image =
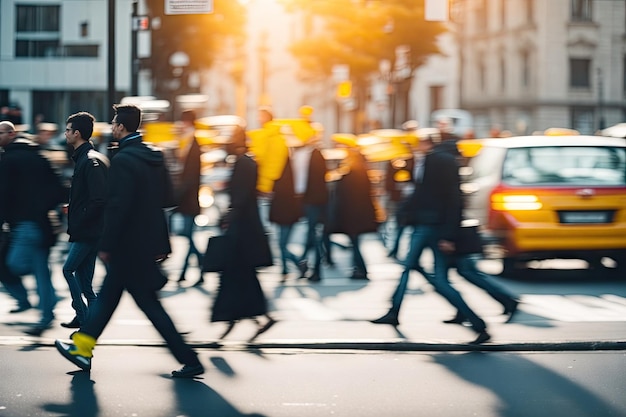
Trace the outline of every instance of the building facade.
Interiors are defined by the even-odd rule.
[[[585,134],[591,134],[604,127],[626,120],[626,3],[622,0],[454,0],[452,11],[459,46],[460,80],[460,107],[473,113],[477,133],[485,135],[492,127],[518,134],[530,133],[552,127],[573,128]]]
[[[98,120],[107,120],[111,105],[107,97],[108,87],[108,0],[75,1],[71,0],[39,0],[35,2],[19,0],[1,0],[0,5],[0,105],[22,108],[22,123],[32,125],[36,120],[63,124],[69,114],[83,110],[92,112]],[[117,99],[129,94],[131,79],[131,26],[132,0],[116,0],[115,5],[115,95]]]

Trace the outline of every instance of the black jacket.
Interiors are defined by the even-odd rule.
[[[111,266],[123,280],[125,285],[129,289],[136,285],[153,285],[152,280],[161,278],[141,273],[142,269],[151,270],[157,256],[171,253],[168,230],[163,208],[171,191],[168,174],[161,151],[143,143],[141,137],[137,132],[120,141],[119,149],[112,160],[109,170],[109,194],[104,213],[104,229],[100,246],[101,250],[111,254]]]
[[[461,209],[462,205],[458,164],[455,157],[444,147],[439,146],[425,156],[422,180],[416,187],[414,192],[407,204],[407,214],[412,224],[438,226],[440,229],[441,239],[454,240],[461,220]]]
[[[0,224],[6,222],[12,226],[20,222],[28,221],[35,222],[42,228],[45,238],[45,245],[52,246],[56,240],[48,215],[49,211],[54,209],[61,203],[67,201],[67,195],[60,178],[54,171],[49,161],[41,154],[39,145],[27,139],[17,138],[15,141],[5,146],[0,162]]]
[[[91,142],[86,142],[76,149],[72,157],[75,164],[70,193],[70,201],[68,209],[68,227],[67,231],[70,241],[96,241],[102,235],[104,206],[106,201],[108,182],[107,184],[109,162],[108,158],[95,150]]]

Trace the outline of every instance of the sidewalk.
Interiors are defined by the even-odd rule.
[[[176,283],[186,246],[182,237],[172,236],[174,253],[164,266],[171,280],[162,291],[162,302],[189,343],[199,348],[231,350],[257,349],[323,350],[454,351],[480,350],[485,351],[626,350],[626,327],[622,320],[592,321],[558,321],[537,315],[535,311],[525,306],[523,293],[520,309],[511,323],[504,323],[500,306],[479,290],[463,281],[453,271],[450,278],[488,324],[492,340],[480,346],[467,344],[476,337],[471,329],[456,325],[443,324],[442,320],[450,317],[454,312],[421,277],[412,278],[401,313],[399,327],[369,323],[385,312],[402,267],[385,256],[386,251],[376,236],[367,237],[362,245],[371,280],[366,282],[349,280],[351,251],[338,249],[334,253],[336,267],[324,267],[322,283],[310,283],[293,272],[283,285],[279,265],[261,270],[259,276],[273,315],[279,321],[265,333],[251,341],[257,326],[250,320],[240,322],[224,340],[217,340],[225,328],[225,323],[209,323],[210,306],[218,281],[217,274],[205,274],[206,281],[202,287],[192,287],[198,276],[198,269],[191,268],[182,287]],[[55,326],[40,337],[27,336],[23,332],[27,325],[38,320],[38,311],[33,309],[20,314],[7,314],[13,303],[4,290],[0,290],[0,344],[51,346],[56,338],[67,338],[71,331],[60,326],[60,322],[69,321],[73,315],[66,283],[60,270],[62,254],[57,253],[52,255],[54,284],[61,301],[57,304]],[[99,345],[163,346],[162,340],[129,296],[125,295],[118,310],[99,341]],[[94,282],[98,287],[104,269],[98,264]],[[197,237],[201,249],[205,243],[209,232],[200,232]],[[25,284],[32,289],[34,299],[34,279],[26,276]]]

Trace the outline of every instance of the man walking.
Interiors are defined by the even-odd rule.
[[[406,290],[410,271],[417,264],[424,245],[432,250],[434,258],[434,273],[425,275],[426,279],[433,285],[434,289],[456,308],[470,323],[477,336],[472,343],[477,344],[488,341],[490,337],[486,330],[485,322],[470,309],[457,290],[453,288],[448,279],[447,254],[454,250],[454,243],[461,220],[462,204],[459,183],[458,165],[454,156],[442,146],[435,147],[438,136],[431,135],[420,139],[419,146],[425,155],[421,185],[416,187],[409,204],[409,212],[415,216],[415,224],[405,265],[397,288],[392,297],[392,306],[386,314],[372,323],[397,325],[400,307]]]
[[[0,146],[5,150],[0,163],[0,225],[8,223],[10,230],[10,242],[5,264],[9,271],[16,276],[31,274],[35,276],[41,314],[41,320],[31,328],[26,330],[27,334],[37,336],[50,327],[54,318],[53,310],[57,301],[55,290],[52,284],[48,261],[51,246],[55,243],[56,239],[48,213],[65,200],[65,191],[60,179],[55,173],[49,161],[41,155],[39,145],[25,138],[19,137],[12,122],[4,121],[0,123]],[[17,313],[31,307],[20,279],[11,283],[11,294],[19,296]]]
[[[185,366],[172,372],[172,377],[192,377],[203,373],[204,369],[196,354],[185,342],[159,300],[157,292],[168,279],[161,273],[158,263],[166,258],[171,251],[166,220],[163,208],[171,197],[168,175],[162,152],[143,143],[141,134],[137,131],[141,122],[141,110],[135,105],[114,105],[115,116],[112,122],[112,135],[119,143],[119,150],[113,158],[109,172],[109,195],[104,214],[104,230],[98,256],[108,267],[108,273],[104,280],[98,297],[86,321],[72,337],[73,343],[55,342],[57,349],[63,356],[83,370],[91,370],[92,352],[99,337],[111,318],[119,303],[124,290],[128,291],[138,305],[164,339],[175,358]]]
[[[70,199],[68,209],[68,219],[69,251],[63,269],[64,276],[68,283],[72,300],[72,308],[76,311],[73,320],[60,324],[67,328],[79,328],[86,320],[88,309],[96,299],[92,284],[98,245],[103,230],[103,214],[107,191],[107,177],[109,162],[108,158],[95,150],[90,140],[93,130],[95,117],[86,111],[70,115],[66,122],[65,137],[68,144],[74,148],[73,159],[75,165],[70,192]]]

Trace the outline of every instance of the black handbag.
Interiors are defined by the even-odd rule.
[[[230,236],[224,235],[219,235],[215,236],[211,236],[209,239],[204,257],[203,256],[202,272],[221,272],[230,260],[233,254],[231,240]]]

